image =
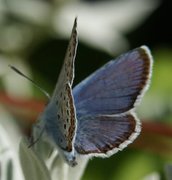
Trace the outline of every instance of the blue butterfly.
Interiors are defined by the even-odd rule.
[[[110,61],[80,83],[72,90],[72,86],[74,77],[74,63],[78,41],[77,30],[77,19],[75,19],[73,29],[62,68],[53,94],[48,104],[40,117],[41,121],[43,122],[45,131],[49,138],[58,149],[65,161],[71,166],[75,166],[77,163],[77,155],[107,157],[121,150],[134,141],[141,131],[140,122],[134,112],[135,108],[140,101],[148,87],[150,81],[153,61],[149,50],[146,46],[142,46],[126,53],[120,56],[115,60]]]

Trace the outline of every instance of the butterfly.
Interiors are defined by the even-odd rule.
[[[144,94],[148,88],[152,72],[152,57],[148,47],[144,46],[132,50],[120,56],[116,60],[112,60],[96,71],[72,89],[72,86],[74,78],[74,64],[78,42],[77,27],[77,19],[76,17],[73,27],[69,43],[62,68],[54,91],[47,106],[45,108],[41,115],[41,119],[44,123],[44,126],[46,133],[50,139],[58,149],[64,160],[71,166],[77,165],[77,156],[80,155],[107,157],[125,148],[129,144],[133,142],[139,134],[141,130],[140,122],[134,111]]]

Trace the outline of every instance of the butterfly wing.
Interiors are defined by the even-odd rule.
[[[127,146],[130,143],[136,138],[140,131],[140,124],[133,111],[131,111],[134,107],[136,102],[138,102],[146,89],[150,80],[152,65],[152,59],[149,50],[144,46],[143,46],[121,56],[116,60],[108,63],[74,88],[74,96],[77,113],[78,125],[75,144],[75,148],[79,154],[87,154],[97,156],[111,155]]]
[[[72,92],[72,85],[74,77],[74,62],[76,53],[77,45],[77,19],[75,19],[74,24],[72,31],[71,36],[65,57],[63,66],[62,67],[56,86],[51,99],[43,114],[44,118],[46,122],[46,130],[48,134],[58,146],[59,147],[64,150],[69,152],[72,151],[74,138],[76,130],[76,116],[74,102]]]
[[[110,155],[117,152],[118,150],[122,150],[124,148],[135,139],[140,131],[140,126],[138,121],[135,120],[137,119],[134,115],[128,114],[129,115],[118,116],[120,117],[110,116],[86,116],[80,119],[78,123],[78,127],[76,139],[75,144],[75,148],[79,154],[89,154],[89,155],[93,154],[97,156],[102,156]]]
[[[77,26],[77,17],[74,22],[74,23],[70,39],[67,49],[63,65],[59,76],[58,79],[55,89],[52,96],[52,99],[55,99],[55,97],[59,96],[61,92],[60,91],[62,88],[64,84],[69,83],[72,87],[74,76],[74,64],[76,53],[78,41]]]
[[[76,119],[74,103],[70,85],[68,84],[66,84],[64,88],[63,86],[63,92],[56,102],[53,101],[48,105],[44,114],[44,117],[46,117],[46,130],[48,133],[48,134],[57,145],[62,149],[66,151],[71,152],[73,147],[73,139],[75,134],[76,128]]]
[[[88,115],[94,115],[101,114],[105,115],[118,114],[126,112],[134,107],[135,102],[138,102],[139,98],[138,98],[143,92],[147,87],[148,82],[150,78],[152,63],[152,59],[149,50],[145,45],[141,47],[133,50],[121,56],[114,61],[111,61],[83,81],[75,87],[73,91],[74,95],[75,103],[78,114]]]

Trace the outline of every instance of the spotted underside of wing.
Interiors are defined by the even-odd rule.
[[[52,99],[54,99],[56,97],[61,93],[60,90],[62,91],[62,88],[64,84],[69,83],[72,87],[74,76],[74,64],[76,53],[78,41],[77,28],[77,19],[75,19],[71,35],[69,43],[67,49],[63,65],[59,76],[58,79],[55,89],[53,93]]]
[[[64,88],[63,89],[63,93],[60,94],[60,96],[56,102],[57,110],[58,108],[57,115],[58,121],[58,126],[60,126],[59,130],[60,130],[63,135],[61,135],[62,138],[64,134],[64,138],[60,139],[60,142],[58,143],[62,149],[64,149],[70,152],[71,150],[72,152],[72,144],[73,138],[75,134],[76,124],[76,119],[74,103],[73,99],[72,94],[71,88],[69,84],[66,84]]]
[[[53,110],[53,117],[48,119],[48,134],[51,134],[51,136],[56,144],[63,149],[69,152],[72,151],[74,138],[76,130],[76,116],[74,102],[72,91],[72,87],[74,76],[74,61],[75,59],[78,39],[77,32],[77,19],[75,19],[69,43],[66,53],[63,66],[62,67],[56,86],[51,99],[50,98],[49,107],[46,109],[49,109],[49,113],[50,115]],[[50,132],[52,128],[57,130],[52,131],[54,132],[52,133]]]
[[[140,128],[139,124],[134,116],[130,114],[126,115],[124,115],[119,117],[105,116],[89,116],[81,117],[79,122],[78,123],[78,127],[75,145],[74,144],[76,151],[80,154],[97,154],[97,156],[106,155],[104,154],[110,155],[117,152],[119,150],[121,150],[134,140],[140,132]]]
[[[133,108],[134,108],[135,103],[138,98],[146,88],[151,74],[151,69],[152,61],[149,50],[145,45],[141,47],[133,50],[121,56],[115,60],[111,61],[83,81],[75,87],[73,91],[77,113],[84,116],[89,114],[90,115],[99,115],[97,114],[105,115],[118,114],[123,113]]]

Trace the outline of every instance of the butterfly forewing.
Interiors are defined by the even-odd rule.
[[[82,114],[83,115],[87,114],[94,115],[100,114],[104,115],[108,115],[124,113],[130,109],[134,108],[135,103],[139,96],[147,86],[150,76],[151,63],[151,58],[148,50],[145,46],[136,49],[125,54],[116,59],[118,60],[111,61],[101,68],[75,87],[73,92],[74,94],[75,103],[78,114]]]
[[[75,19],[74,24],[72,31],[71,36],[65,57],[63,66],[62,67],[55,89],[45,112],[46,115],[52,117],[43,118],[48,120],[46,125],[48,134],[52,137],[54,142],[61,148],[69,152],[72,151],[74,138],[75,138],[76,126],[76,116],[74,102],[72,92],[72,86],[74,75],[74,62],[76,53],[77,45],[77,19]],[[52,129],[56,129],[53,131],[52,133]]]
[[[75,19],[71,35],[70,39],[66,53],[63,65],[59,76],[58,79],[55,89],[53,93],[52,98],[53,99],[58,96],[61,92],[60,91],[64,85],[64,84],[69,83],[72,87],[74,76],[74,64],[76,53],[78,40],[77,29],[77,19]]]

